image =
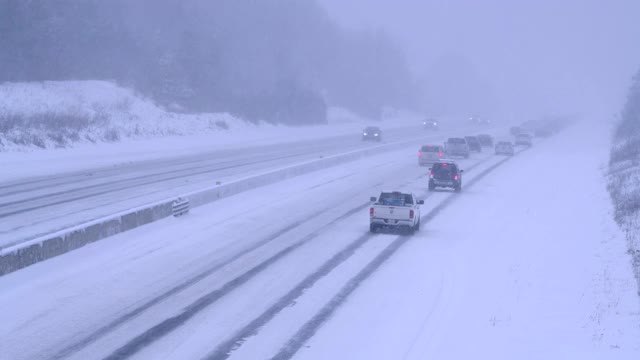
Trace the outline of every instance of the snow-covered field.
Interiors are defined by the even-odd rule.
[[[549,358],[638,359],[640,355],[640,306],[623,237],[612,219],[603,176],[607,145],[599,125],[578,125],[507,160],[486,152],[460,162],[465,171],[464,193],[426,192],[426,169],[417,167],[415,157],[390,152],[237,195],[194,210],[188,217],[164,220],[111,238],[0,278],[0,350],[6,359],[83,359],[106,358],[158,359],[368,359]],[[383,189],[412,190],[427,201],[422,212],[423,230],[414,236],[368,233],[368,198]]]
[[[0,116],[2,120],[3,131],[0,140],[0,151],[23,151],[35,148],[57,148],[90,143],[113,142],[123,139],[144,138],[172,135],[189,135],[224,131],[228,127],[241,128],[249,125],[227,114],[212,114],[190,115],[169,112],[157,106],[152,100],[145,98],[131,90],[106,81],[53,81],[38,83],[5,83],[0,86]]]

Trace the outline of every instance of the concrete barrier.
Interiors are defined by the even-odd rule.
[[[172,215],[172,201],[163,201],[163,202],[151,204],[77,226],[4,249],[0,250],[0,276],[10,273],[34,264],[57,256],[84,246],[88,244],[135,228]]]
[[[88,244],[138,227],[173,215],[172,206],[175,199],[168,200],[149,204],[124,212],[99,219],[0,250],[0,276],[13,272],[34,264],[82,247]],[[397,142],[389,143],[313,160],[251,176],[228,183],[214,186],[179,196],[190,200],[190,207],[196,207],[249,190],[356,160],[369,156],[407,146],[413,143],[420,143],[419,138]]]
[[[303,163],[279,169],[237,180],[232,182],[186,194],[183,196],[190,199],[192,207],[204,205],[226,197],[232,196],[245,191],[272,184],[306,174],[342,164],[352,161],[384,151],[388,151],[389,148],[380,149],[376,148],[357,151],[349,153],[332,156]]]

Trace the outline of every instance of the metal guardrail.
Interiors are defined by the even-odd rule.
[[[189,212],[190,208],[190,203],[188,199],[185,199],[180,197],[172,202],[172,212],[174,217],[179,217],[185,215]]]

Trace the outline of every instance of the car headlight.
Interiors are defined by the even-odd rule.
[[[366,132],[362,134],[365,136],[368,134]]]
[[[374,134],[374,136],[378,136],[378,134]]]

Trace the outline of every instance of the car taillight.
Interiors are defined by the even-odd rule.
[[[414,217],[414,210],[410,210],[410,213],[409,214],[411,219],[415,218]]]
[[[439,157],[442,157],[443,155],[443,154],[441,151],[439,154]]]
[[[422,156],[423,154],[421,150],[418,154],[418,156]]]
[[[458,180],[458,175],[457,174],[454,176],[454,180]]]
[[[430,178],[433,178],[434,177],[434,173],[432,171],[430,174]]]
[[[370,216],[373,216],[374,214],[374,209],[372,206],[370,209]]]

